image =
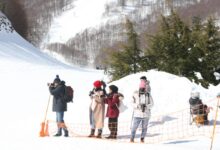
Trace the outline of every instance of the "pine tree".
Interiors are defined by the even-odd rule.
[[[112,54],[108,63],[109,63],[111,69],[110,70],[110,75],[114,76],[113,77],[113,80],[118,79],[127,75],[132,74],[130,73],[135,73],[141,70],[141,60],[142,62],[141,54],[142,52],[139,47],[139,41],[138,36],[134,28],[133,24],[128,18],[125,25],[126,29],[127,40],[126,43],[122,45],[122,49]]]
[[[204,43],[204,47],[203,49],[204,55],[202,60],[201,65],[200,71],[203,79],[201,82],[202,82],[204,86],[208,87],[209,83],[216,85],[220,82],[218,81],[217,81],[214,75],[214,73],[219,67],[220,61],[220,40],[219,29],[215,24],[215,22],[213,18],[209,18],[204,28],[205,33],[204,37],[205,37]]]
[[[200,72],[201,64],[202,59],[204,55],[203,50],[204,44],[204,40],[203,27],[201,18],[197,17],[193,17],[192,21],[191,34],[191,38],[189,44],[188,54],[186,66],[186,77],[188,77],[188,78],[196,83],[200,83],[200,79],[198,77],[198,73]]]
[[[162,20],[160,30],[156,35],[150,38],[150,48],[146,51],[150,52],[151,60],[155,62],[155,68],[164,71],[178,75],[184,76],[197,83],[201,83],[203,87],[208,87],[210,83],[216,85],[219,83],[214,76],[214,72],[220,68],[220,38],[218,29],[213,19],[209,19],[206,24],[203,24],[201,19],[197,17],[193,17],[192,25],[191,27],[187,26],[180,18],[177,14],[172,11],[170,16],[162,16]]]
[[[188,26],[184,24],[184,23],[174,11],[171,11],[171,15],[167,17],[163,16],[162,17],[161,25],[160,28],[160,32],[156,34],[157,35],[151,37],[150,44],[150,50],[147,50],[152,52],[156,61],[157,68],[164,71],[175,74],[181,75],[185,75],[186,73],[185,69],[186,59],[188,55],[189,44],[188,46],[188,44],[190,40],[190,31]]]

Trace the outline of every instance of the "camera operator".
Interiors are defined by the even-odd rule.
[[[151,113],[151,109],[153,106],[153,100],[151,95],[149,91],[150,90],[146,90],[146,85],[141,85],[140,87],[139,85],[139,90],[134,92],[132,102],[133,108],[133,112],[132,125],[130,142],[134,142],[134,138],[135,138],[136,131],[140,123],[141,123],[141,142],[144,142],[144,139],[146,135],[147,131],[148,124],[150,117]],[[141,77],[141,80],[145,79],[146,81],[146,77]],[[148,83],[150,82],[145,82]],[[148,86],[149,88],[149,85]]]
[[[65,82],[60,80],[59,76],[57,75],[53,82],[54,83],[48,83],[50,94],[53,95],[53,99],[52,110],[54,112],[56,112],[56,120],[58,129],[56,134],[53,136],[61,136],[62,134],[62,128],[64,131],[64,136],[67,137],[69,136],[67,128],[64,122],[64,112],[67,111],[67,106],[66,102],[63,101],[63,97],[65,90]]]

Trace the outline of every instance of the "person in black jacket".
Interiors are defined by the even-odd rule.
[[[64,136],[67,137],[69,136],[67,128],[64,122],[64,112],[67,111],[67,103],[63,100],[63,96],[65,92],[65,82],[60,80],[59,76],[57,75],[53,82],[54,83],[49,84],[49,90],[51,94],[52,96],[53,94],[53,100],[52,111],[55,112],[56,112],[56,119],[58,130],[56,134],[53,136],[61,136],[62,134],[62,128],[64,131]]]
[[[199,116],[197,115],[203,116],[203,122],[200,123],[202,124],[207,124],[209,123],[208,119],[209,107],[205,104],[203,104],[202,100],[200,98],[200,93],[198,92],[193,92],[192,91],[191,96],[189,100],[190,108],[191,115]]]

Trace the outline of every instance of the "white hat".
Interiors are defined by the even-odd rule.
[[[200,97],[200,93],[198,92],[191,92],[191,98],[196,99],[194,98],[199,98]]]

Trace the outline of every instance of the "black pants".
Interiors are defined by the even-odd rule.
[[[116,138],[117,136],[118,122],[118,118],[109,118],[108,122],[108,126],[110,131],[110,135],[112,138]]]

